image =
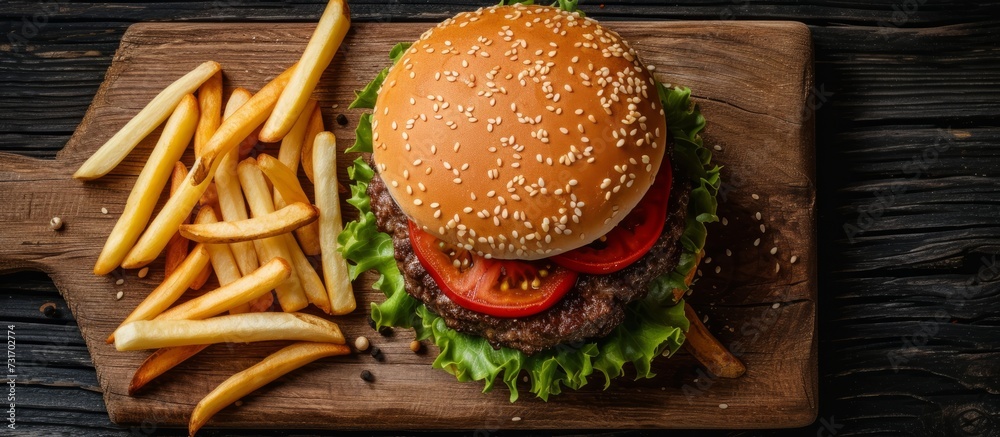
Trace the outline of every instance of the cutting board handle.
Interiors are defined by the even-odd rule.
[[[71,170],[62,167],[58,161],[33,158],[9,153],[0,153],[0,274],[23,270],[38,270],[49,272],[51,267],[75,247],[66,240],[73,238],[67,231],[72,228],[73,214],[79,210],[82,200],[73,198],[71,186],[76,182],[71,179]],[[58,231],[52,229],[49,224],[53,217],[59,217],[66,224]]]

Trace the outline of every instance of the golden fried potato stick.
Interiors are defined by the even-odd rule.
[[[161,135],[134,184],[121,215],[110,234],[94,267],[94,273],[98,275],[108,274],[121,264],[128,252],[139,238],[148,222],[163,189],[171,175],[172,165],[180,159],[195,130],[198,114],[197,102],[192,94],[184,95],[165,124]]]
[[[313,153],[316,166],[316,183],[314,184],[316,205],[320,212],[319,222],[320,232],[320,241],[323,248],[322,261],[326,287],[331,303],[333,314],[346,314],[351,312],[357,307],[346,261],[339,252],[337,239],[343,228],[337,180],[337,154],[336,139],[331,132],[323,132],[316,136]]]
[[[195,156],[201,156],[202,149],[221,124],[223,84],[221,71],[215,74],[202,84],[198,91],[198,102],[200,111],[200,115],[194,140],[194,148]]]
[[[144,266],[157,257],[169,240],[170,232],[175,231],[205,192],[223,156],[238,145],[254,128],[264,121],[295,68],[295,64],[269,83],[225,120],[206,145],[202,157],[198,157],[188,174],[184,184],[175,196],[171,197],[121,264],[126,268],[136,268]]]
[[[243,220],[249,218],[236,171],[238,150],[231,150],[222,158],[214,178],[218,196],[218,201],[222,217],[226,221],[234,221]],[[246,275],[258,268],[259,264],[256,253],[252,242],[240,242],[229,245],[242,275]],[[250,92],[242,88],[237,88],[233,92],[226,106],[224,118],[228,118],[252,96]]]
[[[120,351],[150,349],[201,344],[210,344],[230,342],[252,342],[282,340],[309,341],[344,344],[345,340],[338,326],[334,323],[323,318],[304,313],[262,312],[219,316],[202,320],[142,320],[131,322],[119,328],[115,335],[115,348]]]
[[[237,172],[252,215],[255,217],[264,216],[274,211],[270,188],[267,187],[266,181],[254,158],[248,158],[238,164]],[[297,273],[276,288],[279,303],[284,311],[288,312],[300,310],[309,304]],[[257,257],[262,263],[274,258],[292,259],[284,238],[278,236],[255,240],[260,252]]]
[[[325,357],[350,354],[350,348],[343,345],[324,343],[303,342],[290,345],[270,355],[259,363],[232,376],[217,387],[198,403],[192,413],[189,423],[189,435],[194,436],[201,427],[205,425],[213,415],[250,393],[288,373],[313,361]]]
[[[193,176],[192,185],[198,185],[211,178],[218,165],[218,161],[230,151],[235,149],[258,126],[265,121],[272,111],[279,96],[297,67],[293,65],[273,79],[241,106],[229,117],[225,119],[205,146],[202,155],[196,161],[192,169]]]
[[[210,345],[192,345],[179,347],[163,348],[159,349],[146,358],[134,374],[128,389],[128,395],[131,396],[136,393],[143,387],[157,377],[208,347]]]
[[[709,332],[691,306],[685,302],[685,314],[691,325],[687,333],[684,348],[690,353],[715,376],[726,378],[736,378],[744,374],[746,370],[745,366],[739,359],[734,356]]]
[[[294,268],[299,278],[300,282],[308,301],[327,314],[331,314],[332,310],[329,297],[322,281],[307,257],[291,235],[292,234],[287,234],[280,236],[285,239],[286,246],[289,250]]]
[[[298,170],[302,147],[309,128],[312,114],[318,106],[315,100],[309,99],[301,116],[299,116],[294,126],[282,139],[279,149],[278,156],[278,160],[292,170],[293,175]]]
[[[350,27],[350,12],[344,0],[330,0],[327,5],[298,63],[301,67],[292,76],[277,102],[272,113],[260,133],[260,140],[266,142],[277,142],[290,131],[306,105],[322,74],[329,65]]]
[[[258,165],[272,183],[275,189],[275,207],[279,208],[286,202],[297,202],[310,203],[293,170],[278,160],[267,154],[258,155]],[[304,253],[311,256],[319,255],[321,251],[318,221],[314,221],[295,230],[295,234]]]
[[[172,305],[187,290],[194,279],[209,264],[209,255],[203,244],[198,244],[184,261],[129,314],[119,327],[133,321],[153,319]],[[113,332],[106,341],[111,344],[114,340],[115,334]]]
[[[220,286],[224,286],[241,278],[242,276],[230,247],[228,244],[207,244],[206,247],[210,256],[211,264],[218,280]],[[219,221],[213,208],[202,208],[197,215],[195,219],[195,223],[203,224],[210,223],[214,223]],[[231,314],[249,312],[249,304],[245,304],[234,307],[230,311]]]
[[[82,180],[92,180],[105,175],[117,166],[135,147],[143,139],[170,116],[182,99],[196,90],[206,81],[221,70],[221,65],[213,61],[207,61],[166,87],[103,145],[74,173],[73,177]]]
[[[175,194],[170,197],[135,245],[122,263],[122,267],[129,269],[142,267],[153,261],[163,250],[180,225],[189,217],[192,210],[204,193],[211,180],[206,180],[198,185],[193,185],[193,170],[188,173]],[[200,158],[196,160],[195,165],[199,163]]]
[[[252,218],[233,222],[220,222],[204,224],[181,224],[179,230],[181,235],[193,241],[207,243],[229,243],[243,241],[250,241],[285,234],[315,221],[318,216],[318,212],[315,207],[308,203],[295,202],[270,213]]]
[[[190,241],[182,237],[179,232],[175,232],[168,241],[167,245],[164,250],[165,254],[164,271],[164,276],[169,276],[188,255]],[[180,161],[175,162],[171,178],[169,194],[172,198],[180,188],[188,172],[187,167]],[[189,218],[185,218],[184,220],[185,224]]]
[[[276,192],[280,194],[284,202],[291,203],[299,202],[309,204],[311,203],[293,170],[278,159],[266,154],[262,154],[257,157],[258,166],[265,175],[272,183]]]
[[[154,320],[200,320],[220,314],[232,308],[249,302],[270,291],[277,285],[286,280],[292,273],[292,268],[289,262],[280,258],[275,258],[261,266],[258,270],[235,281],[180,304],[158,315]]]
[[[301,153],[302,168],[307,177],[310,182],[314,182],[313,147],[317,135],[325,130],[321,112],[318,107],[311,116],[309,126],[303,142]]]

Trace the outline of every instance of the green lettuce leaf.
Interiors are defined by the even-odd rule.
[[[484,392],[490,391],[499,378],[509,388],[511,403],[518,399],[518,377],[523,374],[528,375],[531,393],[544,400],[561,392],[563,388],[578,389],[585,385],[596,370],[605,375],[605,389],[612,379],[623,375],[626,363],[632,363],[637,378],[652,378],[651,362],[658,355],[670,356],[683,345],[689,324],[684,315],[684,301],[674,301],[673,289],[688,290],[684,279],[694,267],[707,235],[705,224],[716,220],[716,197],[720,184],[719,167],[711,165],[711,152],[704,148],[699,134],[705,125],[705,119],[690,100],[690,90],[685,88],[668,88],[658,84],[659,97],[665,109],[669,133],[674,146],[673,162],[690,178],[693,187],[684,231],[680,239],[684,250],[674,271],[657,278],[650,284],[647,297],[628,306],[626,320],[603,339],[563,345],[529,356],[517,350],[507,348],[495,349],[483,338],[458,332],[447,327],[444,320],[405,292],[402,274],[396,265],[390,236],[378,231],[366,189],[375,172],[359,157],[348,171],[353,181],[349,203],[359,210],[359,219],[348,224],[339,237],[340,250],[348,260],[352,280],[364,271],[373,270],[380,275],[374,286],[385,294],[386,301],[371,304],[371,315],[378,328],[388,326],[414,329],[418,339],[431,339],[440,350],[432,366],[450,372],[460,381],[484,381]],[[349,152],[368,153],[372,151],[370,114],[364,114],[357,129],[358,140]],[[352,107],[370,107],[385,75],[381,73],[358,96]],[[392,56],[394,63],[408,46],[397,45]]]

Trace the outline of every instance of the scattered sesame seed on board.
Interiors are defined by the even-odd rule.
[[[726,409],[728,408],[728,404],[722,403],[720,405],[719,403],[719,408],[722,409]]]
[[[728,219],[724,217],[721,220],[721,222],[723,226],[727,226],[728,224]]]
[[[721,268],[720,266],[716,266],[715,271],[716,274],[719,274],[721,272]]]
[[[123,291],[118,291],[116,295],[116,300],[120,300],[123,296],[124,295]]]
[[[761,233],[764,233],[766,230],[766,228],[764,224],[760,224],[759,228]]]
[[[139,278],[144,278],[148,275],[149,269],[149,267],[143,267],[143,268],[139,270],[137,275],[138,275]]]
[[[515,422],[521,421],[521,417],[517,416],[514,417],[513,416],[511,420]]]
[[[727,256],[732,256],[732,251],[730,249],[726,249],[725,252]]]
[[[716,145],[712,148],[717,151],[721,151],[722,149],[723,148],[719,145]]]
[[[780,263],[776,262],[775,269],[775,273],[778,273],[780,270]]]
[[[792,255],[789,262],[793,264],[797,262],[798,258],[796,255]]]
[[[752,194],[752,198],[755,200],[759,200],[760,198],[761,197],[757,194]]]
[[[125,281],[124,280],[124,279],[119,278],[121,279],[116,279],[118,280],[114,283],[117,285],[123,285]]]
[[[761,239],[760,238],[756,238],[753,244],[756,247],[760,245]]]
[[[777,253],[778,249],[776,246],[774,247],[772,247],[771,251],[770,249],[770,254],[775,255]]]
[[[779,303],[775,303],[770,307],[773,309],[777,309],[782,305]]]
[[[706,265],[707,264],[711,264],[712,260],[712,257],[706,257],[704,261]]]
[[[108,209],[106,207],[102,207],[101,210],[102,214],[108,214]]]
[[[762,216],[760,212],[756,212],[755,215],[755,219],[759,221],[760,220],[762,219]]]

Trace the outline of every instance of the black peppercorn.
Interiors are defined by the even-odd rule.
[[[348,120],[346,116],[343,114],[339,114],[336,119],[337,123],[342,126],[346,126],[348,124]]]
[[[363,370],[360,375],[363,380],[367,382],[372,382],[374,381],[374,377],[372,373],[368,370]]]
[[[378,361],[382,361],[384,360],[384,356],[380,348],[376,346],[372,346],[370,350],[370,355]]]

